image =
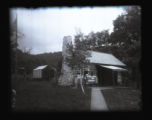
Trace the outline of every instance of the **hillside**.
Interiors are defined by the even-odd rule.
[[[18,49],[16,53],[17,57],[16,61],[17,63],[16,67],[14,68],[20,69],[18,68],[24,67],[27,74],[31,74],[33,69],[38,66],[43,65],[49,65],[56,68],[59,73],[61,68],[62,62],[62,52],[47,53],[35,55],[27,54],[29,53],[24,53],[20,50]]]

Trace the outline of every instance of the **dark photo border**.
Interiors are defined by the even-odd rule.
[[[6,43],[8,47],[7,50],[8,50],[7,59],[7,64],[9,69],[6,70],[7,74],[7,82],[6,82],[8,90],[6,94],[9,95],[5,98],[7,98],[7,104],[5,107],[5,109],[7,105],[7,117],[10,119],[26,119],[26,120],[30,118],[31,119],[43,119],[45,120],[46,118],[53,119],[81,119],[100,119],[104,118],[115,119],[113,118],[120,119],[128,119],[132,118],[133,119],[137,119],[143,117],[143,113],[144,107],[142,111],[136,112],[52,112],[54,113],[46,112],[40,112],[36,113],[26,112],[13,112],[11,111],[10,98],[11,85],[10,80],[10,44],[9,39],[10,41],[9,34],[9,28],[10,30],[9,23],[9,9],[12,8],[19,8],[17,7],[30,8],[49,7],[74,7],[78,6],[83,7],[92,7],[115,6],[122,6],[139,5],[143,9],[141,0],[8,0],[6,4],[5,12],[5,18],[4,22],[6,23],[5,30],[5,39],[7,39]],[[142,67],[143,67],[142,63],[141,66]],[[142,89],[142,93],[143,95],[143,91]]]

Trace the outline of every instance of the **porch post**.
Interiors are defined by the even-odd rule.
[[[118,71],[118,76],[117,81],[121,86],[122,82],[122,78],[121,73],[122,72]]]

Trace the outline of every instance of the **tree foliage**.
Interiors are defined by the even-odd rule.
[[[62,56],[61,52],[47,53],[35,55],[32,55],[27,53],[23,53],[21,50],[17,49],[17,64],[16,69],[23,67],[25,68],[26,75],[27,74],[32,74],[33,69],[39,66],[44,65],[48,65],[52,67],[56,68],[57,72],[60,73],[62,62]]]
[[[128,45],[135,44],[136,41],[140,41],[141,39],[141,20],[140,7],[138,6],[131,6],[133,7],[128,7],[124,10],[126,10],[126,14],[125,12],[124,14],[119,16],[116,20],[115,19],[113,23],[114,27],[114,30],[112,34],[111,35],[111,40],[113,44],[117,44],[121,46],[125,46],[127,47]]]
[[[130,79],[134,80],[139,81],[139,79],[138,75],[140,75],[140,70],[139,72],[140,67],[139,66],[141,55],[141,8],[138,6],[133,6],[129,7],[126,7],[125,10],[126,12],[122,15],[121,15],[115,20],[113,24],[114,24],[114,30],[112,34],[111,32],[111,38],[110,38],[113,45],[115,45],[118,50],[119,48],[119,52],[118,52],[115,50],[113,50],[114,53],[126,63],[129,69],[129,70],[133,71],[131,73],[132,78]]]
[[[18,40],[19,40],[24,37],[24,34],[19,31],[17,27],[17,16],[16,18],[10,25],[10,50],[11,64],[11,73],[15,73],[17,65],[17,54]]]
[[[78,34],[75,36],[74,43],[75,44],[69,43],[67,46],[67,48],[69,52],[70,56],[68,57],[66,57],[66,61],[68,64],[72,69],[75,68],[81,68],[85,66],[88,61],[86,58],[87,55],[88,57],[89,53],[86,48],[85,44],[82,44],[83,38],[83,34]]]

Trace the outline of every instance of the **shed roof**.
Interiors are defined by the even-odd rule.
[[[48,65],[42,65],[44,66],[39,66],[34,69],[34,70],[38,70],[46,68]]]
[[[92,51],[88,51],[91,53],[91,57],[86,58],[91,62],[89,63],[95,63],[107,65],[111,65],[122,66],[127,66],[123,63],[113,55],[111,54],[100,52]]]

